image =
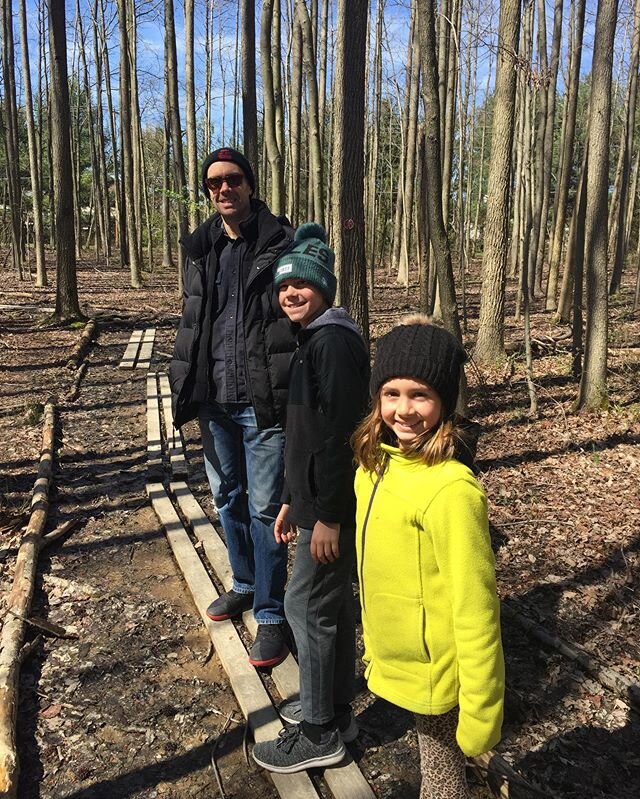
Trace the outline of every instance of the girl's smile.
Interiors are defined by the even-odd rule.
[[[436,426],[442,417],[442,403],[437,393],[422,381],[406,378],[395,378],[383,384],[380,395],[380,411],[383,420],[396,436],[399,448],[404,451],[408,450],[419,436]]]

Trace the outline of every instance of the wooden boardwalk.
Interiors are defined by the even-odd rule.
[[[154,327],[143,330],[133,330],[122,359],[119,364],[119,368],[134,368],[149,369],[152,355],[156,331]]]
[[[226,672],[232,689],[256,741],[274,739],[283,725],[274,706],[282,699],[299,696],[299,675],[297,663],[291,654],[270,672],[279,696],[271,697],[257,672],[249,663],[246,649],[232,621],[213,622],[206,615],[206,608],[218,595],[212,575],[225,591],[231,589],[232,577],[225,546],[216,529],[197,501],[184,481],[170,482],[168,492],[162,480],[168,475],[163,463],[163,448],[167,455],[168,470],[172,470],[174,461],[172,455],[177,448],[173,426],[168,424],[171,412],[170,397],[167,375],[152,373],[147,375],[147,430],[148,474],[147,493],[157,516],[165,531],[176,561],[182,572],[195,604]],[[325,782],[335,799],[374,799],[375,794],[348,752],[342,763],[321,772]],[[269,774],[278,792],[284,799],[318,799],[319,794],[306,771],[294,774]],[[243,615],[243,622],[251,637],[255,637],[257,627],[252,611]],[[164,414],[165,424],[161,423],[161,408]],[[187,466],[182,452],[182,463]]]

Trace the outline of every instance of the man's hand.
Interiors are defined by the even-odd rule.
[[[283,504],[276,518],[274,526],[274,536],[277,543],[287,543],[294,540],[297,534],[297,528],[288,521],[288,516],[290,505],[288,504]]]
[[[310,550],[312,558],[317,562],[327,564],[335,561],[339,556],[339,547],[340,523],[326,523],[318,520],[314,527],[311,539]]]

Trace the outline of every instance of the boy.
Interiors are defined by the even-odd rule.
[[[345,754],[344,741],[354,740],[357,730],[350,704],[354,695],[355,655],[355,626],[351,578],[355,547],[355,498],[353,488],[354,467],[349,438],[367,408],[369,361],[366,346],[356,324],[343,309],[332,307],[336,291],[333,251],[327,246],[324,228],[309,222],[297,231],[292,248],[276,262],[274,280],[282,310],[297,327],[298,346],[291,363],[285,435],[285,497],[273,531],[277,541],[289,542],[299,534],[293,571],[285,596],[285,613],[297,644],[300,676],[300,701],[289,700],[279,708],[283,719],[295,725],[282,731],[276,740],[256,744],[252,753],[257,763],[270,771],[285,773],[338,763]]]

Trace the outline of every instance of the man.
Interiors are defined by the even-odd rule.
[[[176,428],[193,418],[199,418],[206,471],[226,539],[234,586],[208,607],[207,615],[215,621],[230,619],[252,608],[259,629],[248,661],[258,667],[275,666],[287,656],[283,603],[287,555],[286,544],[276,542],[272,530],[279,509],[283,480],[283,428],[288,368],[296,340],[278,304],[278,294],[273,285],[272,265],[289,246],[294,231],[272,215],[264,203],[254,198],[255,180],[251,165],[241,153],[227,146],[211,152],[202,165],[202,186],[217,212],[181,241],[185,254],[183,310],[170,370]]]

